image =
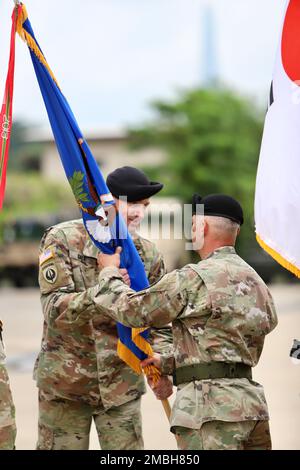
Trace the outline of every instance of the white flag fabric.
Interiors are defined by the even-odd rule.
[[[300,278],[300,0],[288,0],[286,7],[271,89],[269,107],[266,117],[257,174],[255,200],[255,219],[257,242],[277,261]]]

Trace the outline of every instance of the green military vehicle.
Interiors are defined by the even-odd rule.
[[[46,216],[44,217],[32,217],[24,218],[2,224],[0,240],[0,284],[11,285],[15,287],[29,287],[38,285],[38,256],[39,244],[45,230],[50,226],[63,221],[62,217],[54,216]]]

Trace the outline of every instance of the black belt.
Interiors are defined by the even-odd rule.
[[[181,367],[176,370],[174,374],[174,384],[177,386],[183,383],[191,382],[197,380],[213,379],[228,378],[246,378],[250,380],[252,379],[252,368],[248,365],[241,363],[211,362],[213,363],[199,364],[194,364],[187,366]]]

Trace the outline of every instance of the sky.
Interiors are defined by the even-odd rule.
[[[206,4],[210,4],[214,14],[214,39],[219,80],[240,93],[249,96],[263,104],[267,99],[286,0],[24,0],[35,35],[82,129],[113,127],[117,128],[144,122],[151,117],[149,104],[156,99],[173,99],[179,91],[200,85],[204,75],[203,46],[204,37],[203,12]],[[16,56],[14,110],[13,117],[43,127],[47,126],[48,120],[26,45],[17,36],[16,41]],[[9,51],[10,19],[13,6],[13,0],[0,0],[0,100],[3,95]]]

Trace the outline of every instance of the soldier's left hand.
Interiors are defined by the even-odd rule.
[[[130,282],[131,284],[130,280],[129,273],[128,275],[127,269],[123,268],[124,269],[119,269],[120,274],[122,275],[123,281],[125,283],[130,287]]]
[[[109,255],[102,253],[98,254],[97,258],[97,262],[100,269],[102,269],[106,267],[115,267],[119,268],[120,264],[120,254],[122,250],[122,247],[117,247],[114,255]]]

